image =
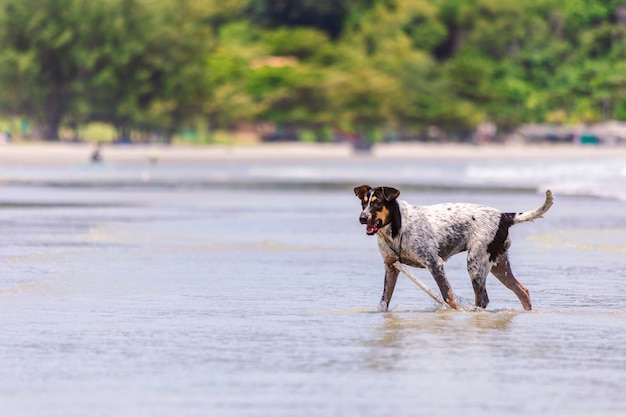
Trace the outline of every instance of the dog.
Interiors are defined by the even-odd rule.
[[[458,304],[444,270],[444,262],[457,253],[467,251],[467,267],[475,295],[475,306],[485,309],[489,302],[486,287],[486,279],[489,271],[518,297],[525,311],[532,309],[529,291],[513,275],[507,254],[510,244],[508,229],[515,224],[540,219],[553,205],[553,195],[550,189],[546,191],[544,204],[535,210],[518,213],[503,213],[496,209],[487,206],[467,203],[452,203],[427,206],[414,206],[398,199],[400,191],[395,188],[386,186],[374,187],[365,184],[354,188],[355,195],[361,200],[362,211],[359,217],[360,223],[366,225],[366,234],[377,235],[379,248],[385,267],[384,287],[378,311],[387,311],[395,286],[399,272],[394,266],[395,262],[429,270],[437,284],[446,303],[454,309],[458,309]]]

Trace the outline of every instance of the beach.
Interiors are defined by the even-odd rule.
[[[105,145],[102,150],[103,156],[109,163],[124,164],[137,164],[153,159],[163,163],[175,163],[241,159],[251,160],[274,159],[321,159],[330,158],[335,159],[359,157],[412,159],[451,158],[532,158],[549,159],[555,157],[580,158],[601,158],[615,156],[626,157],[626,146],[608,146],[565,144],[489,144],[483,145],[448,143],[444,144],[413,142],[386,143],[374,145],[369,152],[357,151],[348,143],[303,143],[287,142],[243,145],[206,145],[202,146],[188,145],[141,144],[125,145]],[[89,160],[93,151],[93,145],[86,143],[58,143],[34,142],[30,143],[8,144],[0,145],[0,165],[52,165],[79,164]]]
[[[549,187],[557,193],[568,195],[583,195],[626,200],[626,146],[590,146],[570,144],[493,144],[487,145],[412,143],[392,143],[375,145],[369,152],[356,151],[348,144],[280,143],[241,146],[135,145],[107,145],[100,149],[101,163],[91,163],[93,148],[90,144],[54,143],[39,143],[0,145],[0,181],[5,183],[112,184],[175,185],[180,181],[197,187],[215,185],[268,185],[275,183],[280,186],[299,184],[337,186],[363,182],[385,182],[411,188],[472,189],[505,189],[532,190]]]
[[[626,352],[626,256],[626,148],[549,145],[452,145],[392,144],[375,146],[370,154],[356,153],[347,145],[287,144],[235,147],[103,146],[101,163],[90,163],[90,145],[58,144],[0,145],[0,354],[0,403],[10,416],[267,416],[353,415],[370,416],[577,416],[622,416],[626,411],[623,389]],[[525,313],[515,295],[490,276],[486,282],[491,302],[485,312],[444,311],[408,280],[400,277],[388,314],[375,312],[382,290],[384,270],[374,237],[367,236],[358,218],[361,207],[351,188],[363,183],[393,185],[401,189],[401,198],[418,205],[460,201],[489,205],[511,213],[537,208],[547,187],[555,191],[555,204],[543,219],[511,228],[511,260],[516,276],[530,291],[534,311]],[[462,306],[472,306],[473,294],[463,254],[445,264],[451,284]],[[410,269],[433,291],[437,286],[425,270]]]

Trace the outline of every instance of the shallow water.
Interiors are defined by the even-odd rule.
[[[357,221],[360,207],[349,185],[375,179],[365,158],[336,164],[311,160],[289,175],[289,164],[273,164],[170,167],[82,167],[0,169],[5,185],[0,186],[0,398],[4,414],[14,416],[209,416],[379,416],[450,415],[479,416],[532,415],[559,416],[620,416],[626,414],[626,298],[626,203],[615,199],[557,194],[555,205],[543,220],[513,227],[511,255],[514,272],[530,291],[535,311],[523,312],[517,298],[492,277],[487,281],[491,303],[485,312],[443,312],[411,282],[400,277],[389,314],[374,312],[382,290],[383,272],[375,242]],[[402,198],[418,204],[460,201],[483,203],[508,211],[533,210],[544,197],[535,191],[555,178],[527,178],[524,183],[465,179],[456,187],[448,187],[468,165],[449,160],[437,183],[424,178],[402,192]],[[467,305],[474,297],[461,254],[448,263],[447,270],[456,293]],[[417,168],[406,162],[378,173],[384,182],[407,184]],[[558,184],[576,182],[568,164]],[[433,290],[434,282],[423,270],[411,270]],[[513,169],[491,163],[491,170]]]

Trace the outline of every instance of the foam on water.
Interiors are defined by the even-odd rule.
[[[517,161],[505,163],[488,163],[480,165],[468,165],[466,172],[466,180],[469,184],[478,183],[498,185],[511,187],[515,186],[535,188],[539,191],[550,189],[556,194],[576,196],[589,196],[626,201],[626,162],[622,160],[601,160],[597,161],[562,161],[553,162],[543,161],[523,162]]]

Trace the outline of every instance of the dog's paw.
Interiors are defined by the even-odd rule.
[[[383,300],[382,299],[378,305],[377,310],[379,312],[387,312],[388,310],[388,305],[386,301]]]

